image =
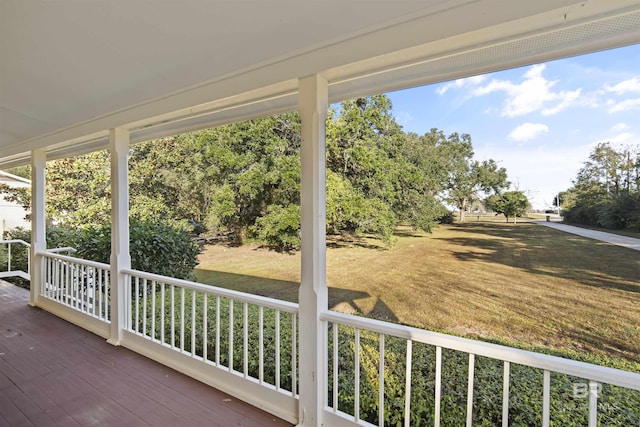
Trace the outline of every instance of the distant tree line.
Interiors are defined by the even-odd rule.
[[[572,187],[566,191],[559,194],[559,202],[564,211],[564,217],[566,221],[574,223],[620,230],[640,231],[640,147],[630,147],[616,148],[607,142],[598,144],[593,150],[588,159],[578,173]]]
[[[281,249],[293,249],[299,245],[300,213],[300,116],[296,113],[287,113],[141,143],[132,146],[129,163],[130,216],[138,220],[171,222],[186,225],[186,218],[202,224],[210,234],[226,234],[240,242],[254,238]],[[469,204],[480,195],[497,194],[508,187],[506,171],[493,160],[474,161],[470,135],[453,133],[448,136],[435,128],[423,135],[404,132],[391,113],[391,100],[383,95],[346,101],[330,109],[326,125],[327,167],[326,216],[327,233],[372,234],[389,243],[399,222],[428,232],[449,213],[445,206],[447,202],[460,210],[460,220],[464,222],[464,212]],[[109,155],[106,150],[47,163],[47,217],[58,225],[79,228],[109,224],[110,218]],[[28,195],[13,195],[28,207]]]

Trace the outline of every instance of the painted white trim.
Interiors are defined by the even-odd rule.
[[[110,260],[111,270],[110,274],[111,280],[111,333],[108,342],[114,345],[120,344],[125,323],[125,316],[127,304],[127,298],[126,277],[122,270],[131,268],[131,259],[129,249],[129,197],[128,178],[129,130],[117,128],[110,131],[110,141],[109,148],[111,160],[111,256]]]
[[[207,285],[182,279],[169,278],[161,275],[134,270],[130,269],[122,269],[121,273],[138,278],[165,284],[193,290],[238,301],[274,309],[289,313],[297,314],[299,305],[295,303],[237,291],[211,285]]]
[[[356,426],[375,427],[379,427],[374,424],[369,423],[363,420],[356,422],[354,417],[341,412],[335,412],[335,414],[331,408],[323,408],[323,415],[326,426],[337,427],[351,427]]]
[[[71,250],[76,251],[72,248],[56,248],[43,251],[36,253],[36,255],[41,256],[45,256],[52,259],[55,259],[72,263],[79,263],[85,266],[103,270],[110,270],[110,265],[93,261],[72,257],[67,255],[63,255],[56,252],[62,250],[62,251]]]
[[[31,276],[26,272],[19,270],[12,270],[14,271],[10,271],[0,272],[0,279],[5,278],[15,277],[19,277],[25,280],[30,280]]]
[[[325,311],[320,316],[323,321],[332,322],[378,333],[454,350],[475,355],[509,362],[513,364],[518,364],[596,381],[640,391],[640,374],[620,370],[572,360],[480,341],[444,334],[392,323],[330,311]]]
[[[0,175],[15,181],[25,184],[31,185],[31,180],[9,173],[5,171],[0,170]]]
[[[38,307],[52,314],[106,339],[110,336],[110,324],[106,322],[59,303],[44,296],[41,296],[38,302]]]
[[[38,256],[37,253],[46,251],[46,213],[45,209],[46,189],[46,152],[43,150],[37,150],[32,152],[31,157],[31,172],[32,176],[31,195],[31,204],[32,212],[30,257],[31,261],[30,300],[28,305],[37,306],[44,277],[42,273],[43,267],[43,260],[42,256]]]
[[[326,279],[326,193],[325,127],[328,105],[328,89],[327,80],[316,75],[301,79],[299,85],[299,106],[302,125],[301,162],[301,281],[299,293],[300,344],[299,363],[300,426],[323,426],[322,409],[326,400],[326,346],[327,334],[318,315],[328,307]]]

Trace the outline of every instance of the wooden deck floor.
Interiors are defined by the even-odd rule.
[[[52,315],[42,310],[27,306],[28,291],[0,281],[0,426],[110,426],[252,426],[291,426],[289,424],[245,403],[126,349],[109,345],[103,339]]]

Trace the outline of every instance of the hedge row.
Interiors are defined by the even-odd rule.
[[[529,426],[542,424],[543,389],[543,370],[512,364],[510,373],[509,426]],[[441,426],[459,426],[466,418],[469,355],[444,348],[442,355]],[[475,357],[473,415],[474,425],[483,426],[501,425],[502,415],[503,363],[497,360],[481,357]],[[411,426],[433,425],[435,406],[434,395],[436,350],[434,346],[413,342],[411,393]],[[384,414],[385,426],[399,426],[404,424],[406,354],[406,340],[385,336]],[[583,426],[588,424],[588,400],[584,393],[587,380],[559,374],[551,374],[551,426]],[[379,339],[377,334],[360,331],[360,418],[374,424],[378,423],[379,363]],[[640,392],[604,385],[599,395],[598,408],[599,425],[614,426],[640,425]],[[355,397],[355,329],[341,325],[338,329],[338,409],[353,416]],[[184,332],[180,330],[181,293],[177,287],[174,296],[176,303],[174,314],[174,343],[179,348],[184,333],[184,348],[189,352],[192,347],[192,292],[185,289],[184,306]],[[287,390],[291,390],[291,314],[281,313],[280,330],[280,384]],[[266,381],[273,384],[275,373],[275,310],[264,308],[264,376]],[[248,374],[257,378],[259,374],[259,307],[248,305]],[[243,348],[243,304],[236,301],[234,305],[233,323],[233,367],[238,371],[244,371]],[[229,300],[221,298],[219,318],[220,339],[219,348],[221,365],[229,367]],[[215,361],[216,299],[209,296],[207,307],[208,329],[207,358]],[[195,326],[195,354],[203,356],[203,333],[202,329],[203,295],[196,292]],[[329,405],[333,406],[333,329],[328,329],[328,386]],[[170,294],[168,286],[165,290],[165,343],[171,340],[171,321]],[[159,284],[155,298],[155,338],[160,340],[160,313],[162,309]],[[142,329],[144,289],[139,288],[138,327]],[[146,315],[149,332],[152,316],[149,309]],[[146,291],[151,299],[150,288]]]

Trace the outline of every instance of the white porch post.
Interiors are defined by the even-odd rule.
[[[46,251],[46,230],[45,197],[46,192],[45,183],[46,161],[46,152],[43,150],[36,150],[31,152],[31,199],[32,203],[31,244],[30,250],[31,266],[30,295],[29,306],[37,306],[44,277],[43,276],[42,259],[34,254]]]
[[[122,331],[125,325],[126,299],[125,277],[121,270],[131,267],[131,262],[129,248],[129,221],[128,156],[130,140],[129,130],[116,128],[110,131],[109,149],[111,158],[111,246],[110,269],[111,283],[111,332],[108,342],[113,345],[119,345],[122,338]]]
[[[299,79],[299,109],[302,122],[301,175],[301,283],[299,294],[300,337],[299,344],[299,426],[323,426],[322,411],[325,405],[324,389],[326,381],[326,346],[327,334],[319,319],[320,313],[328,308],[326,280],[326,193],[325,126],[328,104],[328,91],[327,80],[317,75]]]

